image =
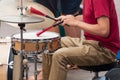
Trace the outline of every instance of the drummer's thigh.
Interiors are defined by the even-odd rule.
[[[61,47],[75,47],[76,46],[77,47],[82,45],[82,43],[83,39],[79,38],[74,38],[67,36],[66,37],[62,37],[61,40]]]
[[[114,60],[114,55],[113,54],[108,51],[110,50],[105,50],[109,52],[107,53],[103,52],[105,51],[100,51],[91,46],[87,45],[83,45],[79,47],[75,47],[63,48],[60,49],[55,52],[54,57],[58,58],[56,59],[65,60],[67,63],[72,64],[76,64],[81,66],[96,65],[108,63],[112,62],[113,58]]]
[[[79,64],[75,62],[77,62],[82,58],[89,55],[88,52],[89,54],[89,48],[91,47],[87,46],[83,46],[81,47],[72,47],[66,48],[66,47],[59,49],[56,51],[55,52],[53,55],[53,57],[57,58],[55,59],[63,60],[67,60],[68,63],[77,64]]]

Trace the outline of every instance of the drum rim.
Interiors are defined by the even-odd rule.
[[[55,38],[43,39],[23,39],[23,42],[33,42],[31,41],[36,42],[46,42],[54,40],[57,40],[61,38],[59,37],[53,37]],[[21,41],[20,38],[14,38],[13,36],[12,41],[16,41],[20,42]]]
[[[60,38],[60,37],[59,33],[48,31],[45,32],[47,33],[51,33],[56,35],[53,37],[42,39],[36,38],[38,39],[26,38],[23,37],[23,42],[33,42],[31,41],[35,42],[33,41],[37,42],[35,41],[39,42],[43,42],[55,40],[59,40]],[[19,37],[15,37],[15,35],[20,35],[20,33],[15,33],[17,34],[13,34],[11,38],[11,41],[16,41],[20,42],[21,41],[20,37],[18,38]],[[33,30],[35,31],[31,31],[25,32],[25,34],[32,33],[40,32],[37,30]],[[24,37],[24,32],[23,35]]]

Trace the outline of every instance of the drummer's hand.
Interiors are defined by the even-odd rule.
[[[62,25],[65,26],[67,25],[72,26],[77,26],[78,22],[79,24],[79,20],[77,20],[73,15],[68,15],[64,16],[61,16],[57,18],[54,18],[59,21],[63,21]]]

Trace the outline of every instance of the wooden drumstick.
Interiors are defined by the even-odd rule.
[[[57,21],[59,22],[53,25],[48,27],[41,31],[36,34],[38,38],[39,36],[40,35],[50,29],[57,26],[58,25],[62,24],[64,21]],[[78,14],[73,15],[76,16],[80,14]],[[69,26],[68,24],[67,26]]]

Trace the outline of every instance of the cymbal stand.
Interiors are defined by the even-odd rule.
[[[25,23],[18,23],[18,25],[20,28],[20,36],[21,40],[20,38],[21,42],[20,50],[21,60],[21,65],[20,69],[21,67],[20,80],[23,80],[23,71],[24,73],[23,68],[23,57],[24,53],[23,48],[23,32],[25,25]]]
[[[24,1],[23,0],[20,0],[20,2],[18,2],[19,3],[17,7],[17,10],[20,10],[20,15],[24,15],[24,10],[26,10],[27,11],[28,7],[23,5],[26,4],[24,3],[25,2],[25,0]],[[27,3],[29,2],[27,1]],[[23,4],[24,3],[24,4]]]
[[[18,15],[4,16],[0,18],[1,21],[6,22],[13,23],[17,23],[20,28],[20,42],[21,40],[20,47],[20,53],[18,54],[20,58],[20,65],[19,63],[20,67],[19,69],[21,69],[17,72],[14,70],[13,69],[13,74],[18,73],[20,73],[20,75],[19,76],[15,76],[15,80],[23,80],[23,75],[24,69],[23,58],[26,58],[28,56],[25,56],[25,53],[23,49],[24,49],[23,40],[23,32],[25,29],[24,30],[25,24],[34,23],[36,23],[44,21],[44,20],[45,19],[36,17],[28,16],[23,14],[23,7],[19,8],[21,9],[21,14],[19,17]],[[26,73],[26,77],[27,78],[28,78],[27,75],[28,74]],[[17,64],[15,65],[14,63],[14,66],[17,66]],[[29,71],[26,69],[26,71],[27,72]],[[28,68],[27,64],[26,65]]]
[[[21,37],[20,41],[21,39],[21,44],[20,49],[21,47],[20,51],[21,59],[21,65],[20,69],[21,67],[20,71],[21,70],[20,74],[21,72],[20,76],[20,80],[23,80],[24,72],[24,67],[25,65],[26,67],[26,80],[28,80],[28,71],[27,67],[28,67],[26,63],[26,65],[23,64],[23,58],[24,54],[23,47],[23,32],[25,29],[24,30],[25,24],[26,23],[18,23],[18,25],[20,28],[20,39]],[[20,4],[22,5],[18,8],[19,11],[19,8],[21,12],[20,13],[21,16],[24,15],[23,12],[24,7],[23,6],[23,0],[20,0]],[[26,9],[25,8],[25,10],[26,10]]]
[[[16,8],[19,10],[20,8],[20,15],[23,15],[23,8],[24,10],[23,4],[23,0],[20,0],[20,7]]]

